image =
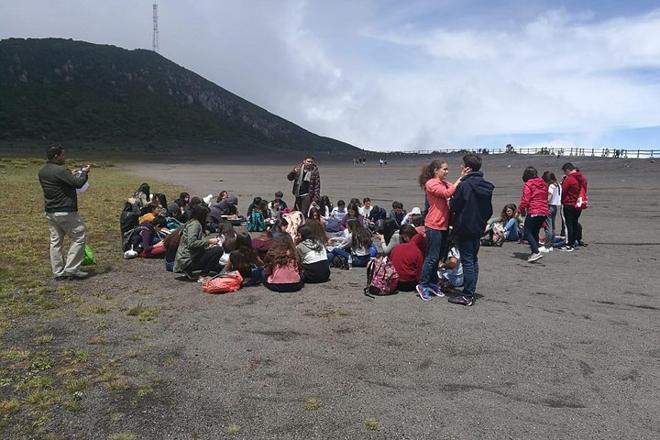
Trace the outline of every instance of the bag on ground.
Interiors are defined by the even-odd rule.
[[[240,289],[243,281],[242,277],[238,271],[234,271],[232,272],[220,274],[203,283],[202,286],[202,290],[207,293],[216,294],[234,292]]]
[[[83,266],[91,265],[95,265],[96,264],[96,260],[92,249],[91,246],[90,246],[86,244],[84,248],[84,255],[82,263]]]
[[[390,260],[387,256],[381,256],[370,261],[367,266],[367,287],[364,288],[364,294],[371,297],[390,295],[396,293],[399,276]]]

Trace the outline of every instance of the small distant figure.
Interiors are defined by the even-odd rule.
[[[306,156],[301,164],[297,165],[287,176],[288,180],[293,182],[293,193],[295,197],[294,209],[300,211],[306,218],[312,202],[320,202],[320,177],[319,170],[312,156]]]
[[[382,168],[384,164],[384,161],[381,157],[379,160],[379,166]]]

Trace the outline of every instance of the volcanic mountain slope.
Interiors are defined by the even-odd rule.
[[[127,50],[113,46],[61,39],[7,39],[0,41],[0,141],[81,141],[100,145],[124,142],[136,144],[166,143],[180,145],[204,145],[214,149],[289,150],[335,152],[357,151],[354,146],[312,133],[247,101],[152,51],[138,49]]]

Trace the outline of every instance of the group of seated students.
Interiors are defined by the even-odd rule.
[[[169,206],[163,194],[153,193],[145,182],[126,203],[120,220],[124,241],[125,258],[142,257],[147,258],[164,257],[166,270],[184,274],[187,278],[204,282],[213,275],[237,271],[242,276],[242,287],[262,284],[271,291],[288,292],[301,290],[305,283],[324,283],[330,279],[330,268],[366,267],[370,260],[380,255],[387,256],[399,275],[398,291],[413,291],[420,278],[426,250],[424,219],[419,207],[406,212],[400,202],[394,201],[390,212],[372,204],[370,198],[351,199],[348,205],[340,199],[334,207],[327,196],[322,197],[319,204],[313,203],[307,215],[290,209],[282,199],[283,195],[279,190],[271,203],[257,196],[250,205],[245,218],[239,215],[237,198],[223,190],[215,200],[192,197],[184,192]],[[460,258],[455,248],[450,248],[448,258],[437,269],[445,288],[462,286]]]

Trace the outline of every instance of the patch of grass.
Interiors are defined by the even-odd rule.
[[[0,359],[4,359],[17,362],[26,360],[30,356],[30,352],[26,350],[20,350],[13,347],[0,353]]]
[[[240,432],[240,428],[238,425],[234,424],[229,424],[226,429],[226,433],[229,435],[236,435]]]
[[[136,394],[138,398],[143,398],[153,394],[153,390],[151,387],[145,386],[141,386],[137,388]]]
[[[127,315],[130,316],[138,316],[141,321],[150,321],[156,318],[160,315],[160,309],[156,307],[149,307],[145,306],[141,304],[134,306],[128,310]]]
[[[304,404],[304,408],[309,411],[314,411],[318,410],[321,406],[322,404],[320,399],[316,398],[309,398],[305,400]]]
[[[47,344],[51,342],[55,339],[55,336],[51,333],[47,333],[34,338],[33,341],[37,344],[44,345],[42,344]]]
[[[108,343],[107,342],[103,336],[92,336],[94,337],[90,337],[87,342],[90,345],[105,345]]]
[[[16,391],[21,391],[33,389],[41,389],[49,387],[52,385],[53,381],[50,377],[46,376],[32,376],[25,380],[23,383],[19,384],[15,387]]]
[[[140,354],[140,352],[136,350],[130,350],[124,355],[128,358],[132,358],[131,359],[137,358]]]
[[[379,430],[380,426],[378,421],[376,419],[372,418],[365,420],[365,426],[368,430],[372,431],[376,431]]]
[[[82,391],[86,389],[88,385],[88,381],[84,379],[72,379],[64,382],[63,386],[66,391],[73,394]]]
[[[8,415],[13,414],[19,411],[21,407],[20,402],[16,399],[12,399],[8,400],[0,400],[0,414],[4,415]]]
[[[131,385],[127,382],[123,380],[119,379],[115,380],[114,380],[108,384],[109,389],[113,391],[124,391],[130,389]]]

